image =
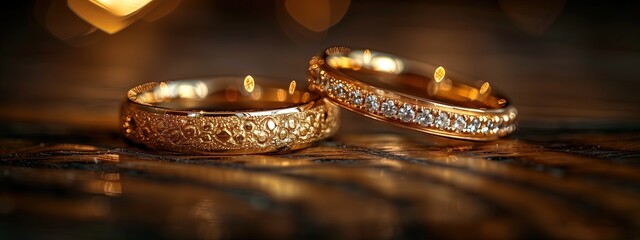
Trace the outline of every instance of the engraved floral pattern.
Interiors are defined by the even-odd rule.
[[[155,113],[141,110],[133,103],[127,102],[122,109],[121,128],[125,136],[132,141],[154,149],[184,152],[227,152],[235,150],[246,152],[267,152],[296,149],[308,144],[325,138],[333,134],[339,126],[339,111],[336,105],[321,100],[311,108],[301,112],[297,112],[264,116],[249,116],[245,117],[233,116],[203,116],[193,117],[185,115]]]

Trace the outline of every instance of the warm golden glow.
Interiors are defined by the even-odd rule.
[[[486,82],[481,85],[479,93],[482,94],[484,94],[490,92],[490,87],[491,89],[489,82]]]
[[[89,45],[105,37],[99,30],[79,17],[69,9],[66,1],[49,1],[51,4],[36,4],[36,17],[43,20],[43,22],[47,29],[55,36],[73,46],[80,47]],[[36,1],[40,3],[45,1]]]
[[[169,100],[175,98],[205,98],[208,96],[209,92],[208,86],[202,81],[181,81],[179,82],[162,82],[150,92],[145,92],[137,94],[137,98],[145,102],[161,102]]]
[[[208,89],[207,85],[200,81],[195,81],[193,82],[187,82],[175,85],[175,87],[171,93],[172,98],[176,96],[183,98],[205,98],[208,94]]]
[[[371,68],[374,70],[382,72],[393,73],[399,73],[403,70],[404,66],[403,67],[402,62],[398,61],[394,58],[385,56],[377,56],[372,58],[371,63]]]
[[[352,58],[343,56],[331,56],[327,58],[327,64],[335,68],[355,68],[355,64]]]
[[[439,83],[438,85],[440,90],[445,91],[451,91],[453,87],[453,83],[451,79],[445,79],[445,80]]]
[[[103,189],[104,194],[108,196],[117,196],[122,194],[122,188],[121,183],[117,182],[113,182],[107,181],[108,182],[104,182]]]
[[[94,27],[99,29],[109,34],[113,34],[142,19],[149,21],[155,20],[167,14],[175,9],[181,0],[164,0],[160,1],[148,0],[66,0],[68,8],[80,18]]]
[[[283,89],[277,89],[276,94],[277,100],[281,102],[284,102],[285,101],[287,96],[287,92]]]
[[[151,4],[149,5],[153,5],[153,9],[147,14],[143,17],[144,20],[148,22],[152,22],[170,13],[176,9],[178,7],[182,0],[163,0],[161,1],[155,1]]]
[[[168,85],[164,82],[161,82],[159,86],[154,91],[154,98],[156,102],[160,102],[170,97],[169,89]]]
[[[262,96],[262,88],[259,86],[255,86],[255,88],[251,93],[251,95],[252,99],[256,100],[260,100]]]
[[[434,79],[436,82],[440,82],[444,79],[446,71],[445,70],[442,66],[439,66],[434,72]]]
[[[102,175],[102,179],[109,181],[116,181],[120,180],[120,176],[119,173],[103,173]]]
[[[106,10],[113,15],[121,17],[125,17],[135,13],[140,10],[153,0],[88,0],[98,6]]]
[[[371,63],[372,55],[370,50],[369,49],[365,49],[363,53],[363,56],[362,57],[364,65],[367,65]]]
[[[479,91],[475,89],[468,89],[466,94],[468,98],[468,99],[473,100],[477,100],[479,96]]]
[[[297,23],[314,32],[323,32],[340,21],[349,8],[350,0],[316,0],[312,1],[304,0],[284,0],[284,7],[289,14]]]
[[[304,92],[304,93],[301,98],[302,103],[303,102],[305,102],[309,101],[310,97],[311,97],[309,93],[308,92]]]
[[[292,80],[290,84],[288,89],[288,93],[291,95],[295,92],[296,86],[296,81],[294,80]]]
[[[247,75],[244,80],[244,87],[246,91],[250,93],[253,92],[255,85],[255,83],[253,77],[249,75]]]
[[[145,1],[147,3],[141,2],[126,6],[118,4],[125,1],[107,1],[103,2],[94,0],[89,1],[85,0],[67,0],[68,6],[76,15],[95,27],[109,34],[113,34],[127,27],[140,19],[153,8],[147,6],[153,5]]]
[[[225,98],[230,102],[235,102],[238,98],[238,89],[233,85],[231,85],[227,87],[225,91]]]
[[[504,15],[516,26],[525,33],[535,36],[540,36],[544,34],[555,21],[556,21],[566,5],[566,0],[534,1],[512,0],[498,0],[500,10],[501,9]]]

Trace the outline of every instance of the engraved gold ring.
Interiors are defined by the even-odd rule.
[[[283,82],[275,79],[246,77],[223,77],[208,79],[186,80],[148,83],[135,87],[128,92],[127,97],[122,106],[120,120],[121,130],[125,137],[134,143],[140,144],[152,149],[179,152],[207,154],[245,154],[283,152],[304,148],[317,141],[331,136],[339,128],[339,108],[318,95],[306,90],[296,90],[295,81],[284,87],[278,87]]]
[[[482,141],[495,140],[514,131],[517,111],[503,95],[499,94],[487,81],[465,82],[459,74],[448,72],[443,68],[381,52],[364,49],[352,49],[345,47],[334,47],[326,49],[320,56],[315,56],[311,59],[308,74],[310,89],[338,104],[339,106],[374,119],[419,131],[452,138]]]

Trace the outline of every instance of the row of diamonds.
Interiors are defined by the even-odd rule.
[[[380,95],[370,92],[329,76],[325,71],[314,67],[312,77],[309,79],[311,87],[321,92],[325,92],[328,97],[361,110],[390,119],[398,120],[404,123],[418,125],[424,127],[459,133],[492,135],[496,134],[503,135],[507,134],[515,130],[515,126],[513,123],[515,116],[504,115],[502,116],[477,116],[454,113],[412,104],[394,99],[386,98]]]

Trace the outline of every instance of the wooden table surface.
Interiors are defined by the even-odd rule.
[[[503,2],[451,4],[415,1],[391,5],[383,1],[353,1],[344,19],[328,31],[305,38],[283,30],[279,3],[185,1],[173,13],[153,23],[136,23],[121,32],[84,47],[73,47],[52,36],[31,14],[36,4],[23,2],[2,24],[8,33],[2,36],[0,110],[0,239],[106,239],[331,238],[393,239],[458,238],[510,239],[515,238],[592,239],[638,239],[640,235],[640,71],[640,35],[634,22],[628,22],[634,12],[622,6],[586,7],[560,1],[536,7],[524,23],[512,6]],[[337,135],[310,148],[284,155],[196,156],[152,151],[127,144],[117,131],[118,107],[127,89],[140,83],[190,77],[257,74],[303,80],[308,58],[325,47],[338,44],[379,49],[441,65],[479,79],[488,79],[512,97],[520,112],[519,130],[507,139],[491,142],[473,142],[445,139],[394,127],[343,111],[343,125]]]

